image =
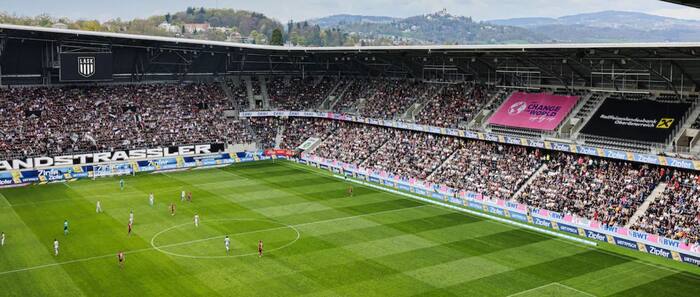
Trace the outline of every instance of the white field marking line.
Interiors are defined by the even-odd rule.
[[[596,295],[580,290],[564,284],[557,282],[554,283],[558,285],[559,285],[580,293],[589,296],[596,297]]]
[[[432,200],[415,195],[406,193],[396,190],[382,187],[365,182],[352,179],[346,179],[342,176],[337,175],[333,175],[333,177],[353,182],[392,193],[401,195],[425,202],[429,205],[438,206],[472,214],[478,216],[486,218],[525,229],[527,229],[552,236],[564,238],[581,243],[593,246],[597,246],[597,243],[571,236],[539,228],[525,224],[505,219],[489,214],[478,212],[442,202]]]
[[[547,287],[554,285],[555,285],[569,289],[585,295],[593,297],[597,297],[598,296],[576,289],[571,287],[557,282],[553,282],[548,284],[547,284],[533,288],[519,292],[507,296],[505,297],[509,297],[518,296],[524,294],[541,289]]]
[[[629,257],[605,250],[577,243],[576,242],[555,237],[554,240],[597,252],[599,252],[619,258],[626,259],[633,258],[632,263],[633,262],[663,270],[669,271],[694,280],[700,280],[700,277],[688,271],[683,271],[653,263],[649,263],[641,259],[635,258],[631,256]],[[418,196],[371,184],[364,184],[363,182],[352,179],[346,179],[342,176],[336,177],[337,178],[362,185],[362,186],[381,190],[387,192],[422,201],[426,201],[430,206],[441,209],[446,208],[485,217],[491,217],[491,216],[474,211],[445,204],[446,205],[441,205],[442,203]],[[502,218],[497,218],[492,222],[507,226],[516,223]],[[530,228],[521,230],[526,232],[536,234],[541,232],[538,230],[529,230]],[[537,229],[538,228],[527,225],[528,226]],[[542,230],[546,232],[550,230]],[[507,222],[501,222],[501,220],[505,221]],[[560,234],[555,232],[551,233]],[[315,172],[319,174],[323,173]]]
[[[108,254],[106,255],[96,256],[66,261],[35,266],[12,270],[4,271],[0,272],[0,275],[33,270],[75,263],[116,256],[116,254]],[[308,225],[319,224],[338,221],[358,218],[367,216],[383,214],[425,207],[430,205],[420,205],[411,207],[384,211],[366,214],[324,220],[291,225],[289,226],[299,227]],[[126,254],[132,254],[147,251],[156,250],[152,247],[123,252]],[[179,245],[183,245],[186,243],[176,243]],[[167,247],[169,246],[161,246],[161,248]],[[281,226],[276,228],[282,228]]]
[[[0,200],[4,201],[3,205],[4,204],[8,206],[0,206],[0,209],[5,208],[12,208],[11,204],[10,203],[2,193],[0,193],[0,198],[3,198]]]
[[[78,190],[67,184],[67,182],[63,182],[65,185],[73,190],[78,191],[81,196],[88,197],[94,197],[99,198],[112,197],[125,196],[130,195],[130,197],[122,197],[125,198],[130,198],[135,195],[135,192],[146,193],[141,190],[137,190],[129,192],[118,192],[111,194],[97,194],[95,195],[83,193]],[[64,199],[58,199],[43,201],[34,202],[12,203],[7,202],[9,206],[0,206],[0,208],[6,208],[18,206],[37,205],[52,203],[56,203],[70,201],[76,201],[72,198],[66,198]],[[167,189],[164,191],[159,191],[162,193],[171,191],[175,192],[179,192],[179,189],[175,190],[167,190],[172,189],[181,188],[181,186],[173,186],[171,187],[164,187],[158,189]],[[204,185],[219,184],[228,183],[231,181],[221,181],[219,182],[211,182],[207,183],[197,184],[194,186]]]
[[[506,296],[506,297],[510,297],[517,296],[524,294],[544,288],[552,285],[556,283],[550,283],[522,291]]]
[[[221,239],[225,237],[223,235],[191,241],[184,243],[180,243],[161,246],[157,246],[154,244],[155,238],[166,232],[179,227],[192,224],[190,222],[185,224],[177,225],[166,229],[153,236],[151,240],[151,246],[155,249],[162,253],[174,256],[198,259],[210,259],[233,258],[253,255],[257,254],[255,252],[244,254],[238,254],[231,256],[228,255],[224,256],[196,256],[176,253],[167,251],[162,249],[163,248],[178,246],[199,242],[208,241],[214,239]],[[300,239],[301,235],[298,229],[293,226],[280,223],[272,220],[262,219],[216,219],[209,222],[218,221],[257,221],[270,222],[281,225],[280,227],[257,230],[250,231],[239,233],[234,233],[232,236],[258,233],[276,230],[287,229],[291,229],[296,232],[296,237],[291,241],[279,247],[267,251],[268,253],[284,249],[294,244]]]

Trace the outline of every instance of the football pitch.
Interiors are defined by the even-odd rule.
[[[323,171],[284,161],[265,161],[212,169],[124,177],[126,188],[120,191],[118,177],[0,190],[0,231],[7,233],[6,245],[0,248],[0,296],[695,296],[700,296],[700,268],[604,244],[596,248],[422,202],[338,179]],[[128,213],[134,211],[134,233],[127,235]],[[193,202],[180,202],[180,192],[193,192]],[[125,265],[120,269],[116,256],[120,250],[126,253]],[[259,258],[257,248],[258,240],[264,241],[264,255]],[[60,254],[54,257],[53,239],[60,241]],[[231,240],[231,251],[226,252],[223,238],[228,235]],[[69,235],[63,233],[63,220],[69,220]],[[193,218],[196,213],[202,218],[199,227],[194,226]],[[155,206],[148,205],[148,194],[155,194]],[[168,208],[171,202],[177,205],[174,217]],[[98,199],[102,205],[102,214],[95,211]],[[354,189],[352,197],[346,190],[352,185]]]

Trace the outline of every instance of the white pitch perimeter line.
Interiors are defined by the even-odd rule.
[[[293,225],[283,226],[267,229],[258,230],[232,234],[233,235],[239,235],[251,233],[269,231],[291,227],[299,227],[309,225],[319,224],[365,217],[375,215],[384,214],[406,210],[415,209],[429,206],[431,205],[420,205],[411,207],[390,210],[366,214],[331,219],[297,224]],[[47,264],[12,270],[4,271],[0,272],[0,275],[4,275],[19,272],[28,271],[76,263],[111,257],[115,257],[116,254],[108,254],[106,255],[96,256],[71,260],[67,261]],[[169,245],[160,246],[157,248],[164,248],[178,246],[195,243],[218,238],[222,238],[222,236],[208,238],[195,240],[186,242],[182,242]],[[146,248],[123,252],[126,254],[131,254],[154,250],[157,250],[153,247]]]
[[[8,205],[6,206],[0,206],[0,209],[5,208],[12,208],[11,204],[9,202],[6,198],[1,192],[0,194],[0,198],[3,198],[1,199],[0,200],[4,201],[3,205],[4,204]]]
[[[505,297],[510,297],[519,296],[536,290],[554,285],[557,285],[561,287],[565,287],[566,288],[588,296],[594,297],[598,297],[597,296],[587,292],[582,291],[572,287],[571,287],[557,282],[554,282],[547,284],[533,288],[519,292],[507,296]]]

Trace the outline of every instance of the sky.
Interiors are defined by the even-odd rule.
[[[23,16],[31,16],[47,13],[55,17],[68,17],[72,19],[97,19],[101,21],[116,18],[128,19],[184,10],[188,6],[242,9],[256,11],[285,22],[291,19],[296,21],[338,14],[355,14],[406,17],[439,11],[445,8],[452,14],[457,15],[470,16],[477,20],[485,20],[524,17],[553,17],[606,10],[634,11],[678,18],[700,20],[700,9],[691,8],[654,0],[307,0],[303,1],[291,0],[286,1],[278,0],[129,0],[107,1],[83,0],[0,0],[0,11]]]

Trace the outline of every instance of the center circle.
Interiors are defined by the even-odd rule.
[[[263,240],[266,247],[263,252],[268,253],[286,248],[297,242],[302,234],[294,226],[285,224],[272,220],[264,219],[233,218],[229,219],[222,219],[202,220],[197,228],[193,222],[172,226],[157,233],[151,238],[150,244],[155,250],[168,255],[180,257],[200,259],[211,259],[232,258],[257,255],[257,239]],[[228,235],[231,241],[231,251],[227,254],[224,247],[224,238]],[[191,249],[196,249],[199,253],[203,250],[204,254],[199,254]],[[211,255],[215,253],[219,255]]]

